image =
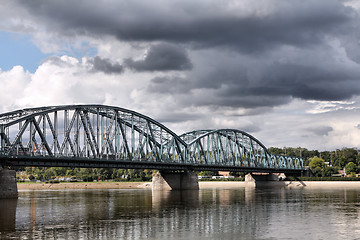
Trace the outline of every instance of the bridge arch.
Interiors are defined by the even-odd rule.
[[[295,157],[272,155],[260,141],[251,135],[243,131],[235,129],[218,129],[214,130],[198,130],[185,133],[179,136],[182,139],[188,144],[188,158],[193,162],[197,164],[226,166],[245,169],[248,168],[255,169],[259,168],[278,169],[283,168],[294,169],[298,169],[303,167],[302,159]]]
[[[185,162],[184,155],[186,143],[173,132],[162,124],[142,114],[126,109],[117,107],[100,105],[66,105],[26,109],[0,114],[0,126],[1,144],[0,153],[9,157],[16,156],[61,157],[95,159],[112,159],[116,160],[166,162]]]
[[[200,164],[221,165],[238,167],[261,168],[270,167],[268,163],[271,155],[263,144],[254,137],[244,131],[233,129],[218,129],[214,130],[199,130],[186,133],[179,136],[188,144],[189,158]]]

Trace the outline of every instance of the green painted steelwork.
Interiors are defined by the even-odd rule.
[[[248,133],[234,129],[202,130],[189,132],[179,136],[160,123],[142,114],[122,108],[102,105],[67,105],[25,109],[2,114],[0,114],[0,160],[2,165],[35,166],[60,166],[64,165],[93,167],[106,166],[130,168],[178,169],[217,170],[225,169],[237,171],[258,170],[277,172],[285,170],[303,170],[303,164],[302,159],[293,157],[271,155],[263,144]]]

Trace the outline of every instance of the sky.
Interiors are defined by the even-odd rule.
[[[323,0],[294,1],[290,0],[226,0],[222,1],[202,0],[193,1],[141,0],[80,0],[76,1],[64,0],[0,0],[0,113],[23,108],[70,104],[101,104],[122,107],[142,113],[160,122],[178,134],[197,129],[237,129],[248,132],[268,147],[302,147],[321,150],[333,150],[349,147],[360,148],[360,5],[357,1]]]

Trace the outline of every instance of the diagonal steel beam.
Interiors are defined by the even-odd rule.
[[[70,123],[65,130],[65,137],[60,149],[60,153],[61,155],[65,147],[67,142],[69,143],[72,152],[76,157],[76,153],[74,147],[70,138],[70,133],[73,125],[76,119],[76,117],[78,110],[75,110],[74,115],[73,113],[72,121],[71,119]]]
[[[121,134],[122,135],[125,147],[126,150],[130,159],[131,161],[132,159],[132,155],[129,148],[127,140],[125,131],[124,130],[122,123],[119,121],[118,123],[120,128]],[[118,118],[119,120],[119,117]]]
[[[14,149],[15,145],[19,143],[22,136],[25,130],[29,124],[30,122],[30,120],[26,120],[24,124],[22,126],[18,133],[11,144],[11,145],[8,151],[8,154],[12,152]]]
[[[90,146],[92,152],[94,157],[98,156],[97,155],[96,151],[97,147],[96,146],[95,147],[91,138],[91,135],[89,131],[89,127],[90,123],[87,120],[83,111],[80,111],[80,118],[82,122],[86,136],[87,141]],[[90,127],[91,129],[91,126]]]
[[[45,147],[48,152],[49,156],[53,156],[53,154],[50,147],[49,146],[47,142],[46,138],[41,130],[40,126],[39,125],[35,119],[35,117],[32,121],[35,127],[35,128],[39,135],[41,139],[42,143]]]
[[[57,138],[58,137],[54,127],[50,118],[48,114],[45,114],[45,116],[47,120],[49,126],[53,136],[53,140],[55,141],[55,145],[57,146],[57,149],[60,149],[60,145]]]

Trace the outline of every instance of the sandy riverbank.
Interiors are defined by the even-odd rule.
[[[276,187],[297,188],[360,188],[360,181],[269,181],[267,182],[260,182],[258,186],[271,187]],[[242,182],[199,182],[199,188],[227,188],[248,187],[255,186],[253,182]]]
[[[151,182],[78,182],[76,183],[58,183],[54,184],[46,183],[48,184],[38,183],[23,183],[17,184],[19,190],[48,190],[71,189],[130,189],[149,188],[153,187]],[[199,184],[199,188],[233,188],[244,187],[245,183],[240,181],[228,182],[205,182],[201,181]]]
[[[74,183],[58,183],[54,184],[46,183],[47,184],[39,183],[33,183],[29,184],[27,183],[23,183],[17,184],[18,188],[18,190],[48,190],[71,189],[128,189],[147,188],[151,188],[151,183],[149,182],[78,182]]]
[[[360,190],[360,181],[295,181],[291,182],[289,181],[285,181],[286,186],[290,188],[293,187],[297,187],[316,188],[359,188]]]
[[[85,182],[79,182],[77,183],[68,183],[46,184],[39,183],[27,184],[21,183],[17,185],[19,190],[49,190],[72,189],[137,189],[146,188],[151,189],[151,182]],[[296,181],[291,182],[287,181],[282,182],[267,182],[265,186],[275,186],[291,188],[356,188],[360,188],[360,181],[306,181],[302,182]],[[202,181],[198,183],[200,189],[213,188],[236,188],[249,186],[253,186],[253,183],[248,183],[239,181],[229,182],[206,182]]]

